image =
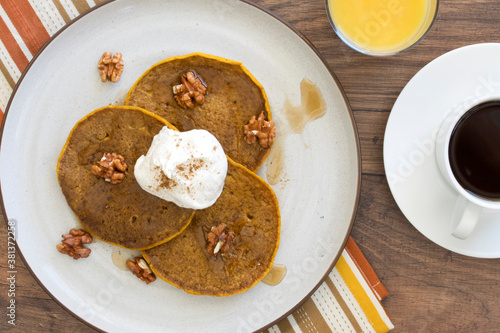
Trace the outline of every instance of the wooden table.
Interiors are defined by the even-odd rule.
[[[457,47],[484,42],[500,42],[500,0],[441,0],[437,19],[427,37],[418,45],[409,51],[396,56],[384,58],[369,57],[353,51],[338,39],[328,21],[323,0],[256,0],[257,3],[273,11],[291,23],[312,42],[333,68],[344,88],[353,109],[360,137],[362,158],[362,185],[358,212],[352,231],[352,235],[390,293],[383,303],[395,326],[394,332],[498,332],[500,328],[500,264],[498,260],[470,258],[450,252],[429,241],[412,226],[400,211],[391,194],[384,173],[382,152],[385,127],[392,107],[399,93],[412,76],[431,60]],[[6,324],[5,307],[8,301],[6,230],[5,223],[0,222],[0,303],[2,307],[1,331],[24,332],[32,331],[77,332],[89,332],[93,331],[66,311],[46,293],[18,260],[16,281],[17,325],[14,329]]]

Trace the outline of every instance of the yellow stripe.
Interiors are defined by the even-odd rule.
[[[363,287],[359,282],[349,266],[345,259],[341,256],[338,261],[335,267],[338,271],[347,285],[370,322],[374,329],[379,333],[385,333],[389,331],[388,327],[381,317],[379,313],[373,304]]]
[[[351,324],[356,332],[362,332],[362,329],[360,325],[356,319],[353,313],[352,313],[345,300],[341,295],[337,288],[333,282],[330,277],[327,277],[325,281],[328,287],[337,301],[342,310],[339,313],[343,311],[346,316],[348,320]]]

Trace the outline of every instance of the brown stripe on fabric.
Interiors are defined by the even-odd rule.
[[[301,307],[292,314],[298,325],[300,329],[304,332],[317,332],[321,333],[328,332],[332,332],[319,310],[313,300],[310,297]]]
[[[90,9],[90,7],[87,2],[86,0],[72,0],[73,3],[80,14],[84,12],[89,9]]]
[[[295,331],[292,326],[290,322],[287,318],[285,318],[277,324],[278,327],[281,333],[295,333]]]
[[[29,62],[22,50],[4,21],[0,16],[0,39],[2,42],[16,65],[21,72],[25,69]],[[12,87],[16,84],[12,84],[13,81],[5,67],[2,70]]]
[[[49,35],[30,3],[26,0],[2,0],[1,4],[4,10],[10,19],[26,45],[30,52],[34,55],[44,44],[49,39]]]
[[[0,108],[0,125],[2,123],[4,114],[3,110]]]
[[[63,19],[65,23],[67,23],[71,21],[71,19],[64,8],[59,0],[52,0],[52,1],[56,7],[58,11]]]
[[[341,308],[347,317],[347,318],[354,328],[356,332],[362,332],[362,329],[355,317],[351,311],[343,298],[334,284],[330,277],[327,277],[325,281]]]
[[[16,83],[12,77],[11,78],[10,74],[5,66],[3,62],[0,61],[0,71],[5,77],[7,81],[7,83],[12,87],[10,88],[14,88],[14,87]]]
[[[95,4],[97,5],[104,2],[109,1],[107,0],[94,0]]]

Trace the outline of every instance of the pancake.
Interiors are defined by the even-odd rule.
[[[277,199],[273,191],[266,182],[246,168],[228,158],[229,164],[228,172],[222,194],[213,206],[196,212],[192,222],[181,235],[168,242],[144,251],[143,255],[153,271],[158,277],[189,293],[216,296],[226,296],[246,291],[260,281],[268,272],[272,266],[279,245],[280,229],[280,213]],[[214,255],[207,253],[207,235],[212,227],[225,223],[234,234],[234,239],[227,253]]]
[[[245,142],[243,128],[248,123],[252,116],[258,117],[261,112],[267,113],[267,119],[271,121],[271,114],[267,98],[264,89],[246,68],[239,62],[200,53],[195,53],[187,55],[169,58],[154,65],[145,72],[135,83],[126,97],[125,105],[137,106],[150,111],[166,119],[181,131],[196,129],[204,129],[212,133],[219,141],[229,157],[253,171],[257,170],[264,162],[270,150],[262,148],[259,144],[249,144]],[[198,104],[192,109],[180,107],[174,97],[173,86],[181,83],[181,77],[189,71],[193,71],[207,87],[207,92],[204,104]]]
[[[57,167],[58,181],[68,204],[82,224],[92,235],[106,242],[128,248],[141,250],[149,248],[167,241],[181,233],[189,224],[194,214],[194,210],[182,208],[149,194],[140,187],[134,177],[134,167],[136,160],[147,152],[155,135],[165,126],[173,127],[163,119],[143,109],[123,106],[108,106],[96,110],[82,119],[74,126],[60,155]],[[122,155],[128,167],[121,183],[113,184],[92,173],[92,167],[106,153],[114,153]]]

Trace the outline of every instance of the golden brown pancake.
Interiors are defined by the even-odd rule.
[[[165,126],[173,127],[163,119],[145,110],[136,107],[108,106],[96,110],[79,121],[71,132],[59,158],[57,169],[59,183],[67,202],[82,224],[92,235],[106,242],[132,249],[146,249],[167,241],[181,233],[191,221],[195,210],[182,208],[149,194],[140,187],[134,177],[134,164],[139,157],[146,154],[155,135]],[[116,153],[123,156],[128,166],[124,180],[118,184],[111,184],[100,177],[93,174],[90,168],[106,153]]]
[[[257,143],[249,145],[245,142],[243,128],[255,114],[256,118],[262,111],[266,112],[268,120],[271,120],[271,114],[267,98],[264,89],[246,68],[239,62],[200,53],[186,55],[169,58],[156,64],[146,71],[136,82],[127,95],[125,105],[137,106],[150,111],[164,118],[181,131],[196,129],[204,129],[209,131],[218,139],[228,156],[238,163],[242,164],[252,171],[256,171],[262,164],[269,153],[269,149],[264,149]],[[189,71],[193,71],[207,85],[207,93],[204,104],[195,106],[194,109],[185,109],[180,107],[174,98],[173,87],[181,82],[181,77]]]
[[[223,192],[213,206],[196,212],[192,222],[184,232],[172,240],[142,252],[156,276],[190,293],[217,296],[226,296],[242,292],[249,289],[261,280],[271,268],[279,245],[280,229],[280,213],[277,199],[272,189],[259,177],[241,165],[229,160],[229,167]],[[207,235],[211,228],[222,222],[236,235],[227,253],[212,255],[207,252]]]

